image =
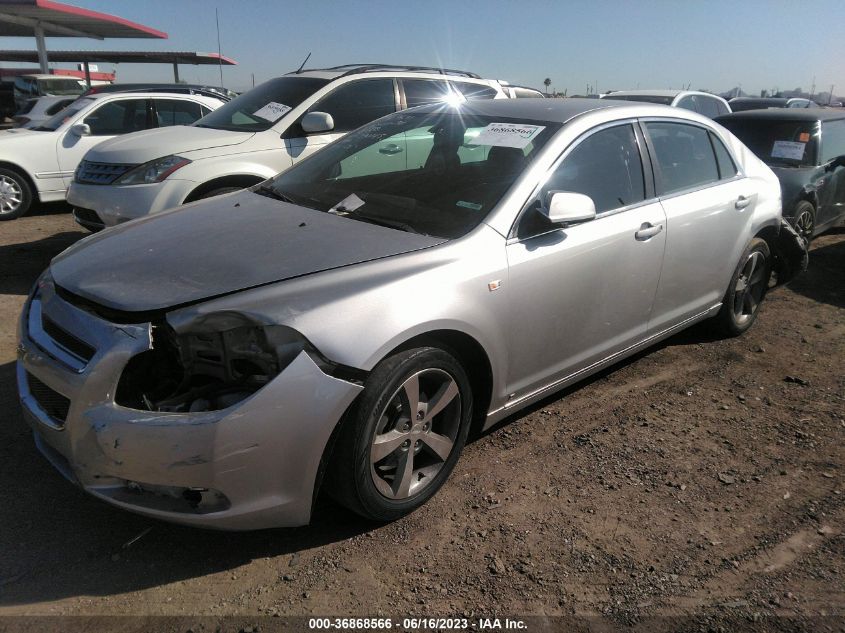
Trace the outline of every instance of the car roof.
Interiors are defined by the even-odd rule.
[[[820,108],[772,108],[768,109],[749,110],[723,115],[714,119],[718,121],[741,119],[768,120],[813,121],[824,121],[845,119],[845,111]]]
[[[480,116],[498,116],[561,123],[565,123],[582,114],[595,111],[613,109],[629,109],[637,112],[631,116],[667,116],[688,118],[680,114],[688,111],[663,105],[605,99],[570,98],[564,99],[534,98],[523,98],[519,99],[495,99],[472,100],[460,105],[461,111]],[[419,111],[424,112],[433,112],[450,107],[438,103],[402,111],[407,112]],[[689,118],[694,118],[694,113],[690,112]]]
[[[701,91],[689,90],[619,90],[608,93],[602,98],[608,98],[612,99],[613,95],[634,96],[642,96],[669,97],[674,98],[680,95],[699,95],[724,99],[718,95]]]

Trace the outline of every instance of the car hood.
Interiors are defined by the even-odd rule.
[[[85,160],[96,162],[132,164],[139,164],[174,154],[182,154],[193,151],[240,144],[252,137],[254,132],[238,132],[191,126],[172,126],[124,134],[98,144],[85,155]]]
[[[58,286],[87,300],[112,309],[128,312],[145,312],[189,304],[245,289],[340,267],[414,251],[443,243],[445,239],[404,232],[282,202],[247,191],[202,201],[115,227],[82,240],[55,258],[50,265],[51,275]]]

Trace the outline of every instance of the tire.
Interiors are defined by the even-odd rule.
[[[772,257],[767,243],[762,239],[754,238],[745,250],[733,275],[728,289],[723,300],[722,308],[713,321],[722,335],[731,337],[740,335],[750,328],[756,319],[768,288],[772,267]]]
[[[195,199],[197,200],[201,200],[214,197],[221,195],[226,194],[233,192],[242,190],[243,187],[231,187],[221,187],[202,194]]]
[[[18,172],[7,169],[0,169],[0,221],[17,219],[28,212],[32,203],[32,191],[26,179]]]
[[[464,369],[451,354],[439,348],[423,347],[400,352],[385,359],[368,376],[363,391],[344,421],[334,450],[326,484],[327,492],[341,504],[368,519],[379,521],[392,521],[412,512],[431,498],[441,487],[455,466],[466,440],[472,414],[472,392]],[[438,411],[429,415],[429,404]]]
[[[800,201],[796,206],[792,223],[794,227],[799,234],[805,241],[809,245],[813,237],[813,233],[815,229],[815,223],[816,211],[813,205],[808,201]]]

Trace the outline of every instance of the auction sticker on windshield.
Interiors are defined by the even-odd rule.
[[[482,145],[506,147],[521,149],[525,148],[545,127],[536,125],[501,123],[494,122],[487,125],[470,143],[474,145]]]
[[[264,119],[271,122],[275,122],[292,109],[292,108],[286,105],[274,102],[270,102],[261,108],[253,113],[253,115]]]
[[[802,160],[806,144],[802,142],[780,141],[775,141],[772,149],[771,156],[774,158],[782,158],[794,160]]]

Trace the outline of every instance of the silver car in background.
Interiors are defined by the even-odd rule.
[[[682,109],[602,100],[519,99],[417,108],[389,115],[352,133],[260,186],[128,223],[84,239],[53,260],[34,288],[20,319],[18,375],[20,398],[40,449],[60,471],[91,494],[128,510],[186,524],[235,530],[307,524],[319,490],[372,520],[393,520],[419,507],[441,487],[457,461],[471,425],[486,428],[524,407],[698,321],[710,318],[728,335],[739,335],[754,323],[778,258],[781,212],[779,183],[770,170],[726,130],[703,116]]]

